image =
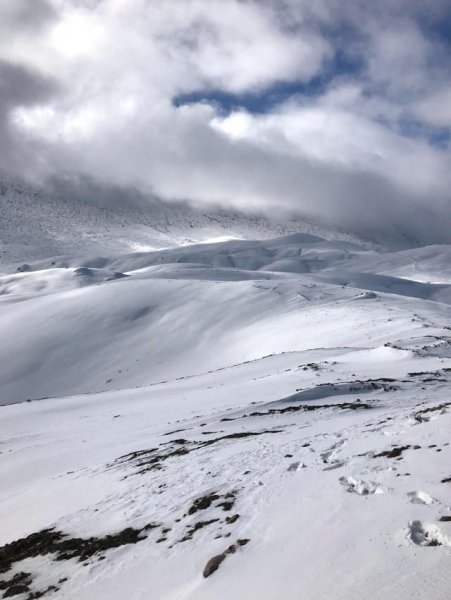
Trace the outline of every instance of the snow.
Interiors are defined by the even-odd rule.
[[[350,240],[327,240],[307,232],[263,240],[234,239],[161,249],[87,254],[74,247],[64,257],[41,253],[24,257],[29,269],[0,276],[0,412],[2,424],[0,442],[0,546],[51,527],[75,538],[92,538],[153,524],[140,541],[83,557],[57,560],[54,554],[31,555],[14,562],[0,577],[1,582],[20,572],[32,573],[28,592],[16,595],[19,600],[55,585],[45,596],[77,600],[157,598],[167,600],[308,598],[312,600],[424,598],[449,599],[451,542],[451,472],[449,383],[451,376],[451,287],[444,258],[451,252],[447,246],[379,254]],[[226,553],[218,569],[206,578],[202,573],[210,558]],[[415,255],[418,266],[413,274],[408,261]]]
[[[329,239],[355,241],[356,236],[304,218],[277,221],[262,214],[251,214],[214,207],[194,207],[182,202],[169,203],[128,190],[118,188],[100,187],[91,182],[73,182],[69,179],[54,182],[53,187],[42,187],[14,179],[0,172],[0,268],[9,272],[32,259],[51,259],[48,263],[64,262],[67,257],[93,257],[105,254],[110,256],[132,252],[143,252],[204,242],[208,243],[236,239],[265,239],[301,231]]]

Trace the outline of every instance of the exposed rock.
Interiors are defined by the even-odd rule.
[[[251,540],[247,539],[238,539],[236,543],[229,546],[223,553],[213,556],[207,563],[205,567],[202,575],[206,578],[215,572],[216,572],[219,567],[225,559],[229,554],[235,554],[238,546],[244,546]]]

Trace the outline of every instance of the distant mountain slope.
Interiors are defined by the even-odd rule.
[[[237,240],[212,244],[201,244],[156,251],[87,258],[54,258],[30,263],[28,271],[0,276],[0,338],[11,342],[0,347],[1,404],[39,398],[129,388],[221,368],[239,362],[258,359],[268,354],[322,347],[325,340],[336,339],[336,345],[366,346],[369,338],[368,321],[370,314],[373,322],[388,322],[379,343],[393,342],[415,330],[418,336],[423,335],[423,322],[412,325],[412,310],[433,311],[436,315],[449,310],[451,302],[451,285],[426,283],[375,273],[365,269],[365,260],[372,266],[377,254],[350,242],[328,241],[312,235],[299,233],[263,241]],[[404,261],[402,253],[386,253],[385,270]],[[387,317],[387,305],[396,312]],[[350,270],[352,264],[359,264],[360,270]],[[377,332],[370,334],[373,341],[381,334]]]
[[[346,268],[371,273],[375,273],[414,280],[419,282],[432,283],[451,283],[451,244],[441,244],[409,249],[404,251],[381,253],[376,252],[355,257],[346,263]]]
[[[150,197],[146,197],[136,191],[103,187],[87,182],[54,182],[45,189],[3,177],[0,181],[0,270],[7,271],[15,270],[20,263],[63,255],[82,256],[104,253],[111,254],[154,249],[183,244],[195,243],[218,238],[263,239],[301,231],[330,239],[354,240],[353,236],[320,225],[304,219],[293,219],[289,221],[278,221],[263,215],[255,215],[212,208],[194,208],[184,203],[169,203]]]

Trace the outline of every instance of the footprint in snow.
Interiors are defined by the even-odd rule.
[[[382,494],[383,490],[381,486],[374,482],[369,481],[357,480],[350,476],[348,477],[342,477],[338,480],[342,485],[346,487],[347,491],[351,493],[355,493],[361,495]]]
[[[346,440],[340,440],[334,444],[320,455],[324,463],[334,463],[338,462],[337,454],[340,449],[346,444]]]
[[[295,472],[301,469],[306,467],[307,466],[303,463],[298,461],[290,464],[287,470],[287,471],[291,472]]]
[[[407,494],[407,496],[412,503],[417,504],[429,505],[435,502],[435,501],[430,495],[425,492],[421,491],[412,491]]]
[[[409,523],[408,536],[412,542],[419,546],[428,547],[445,545],[443,546],[451,546],[451,541],[449,537],[442,533],[438,526],[432,523],[424,523],[418,520],[416,520]]]
[[[344,466],[349,462],[345,459],[341,460],[337,459],[332,460],[334,461],[329,461],[329,465],[324,468],[323,467],[323,471],[327,471],[334,470],[342,467]]]

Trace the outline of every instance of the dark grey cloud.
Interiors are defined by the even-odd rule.
[[[0,137],[2,141],[0,148],[0,169],[14,173],[33,173],[35,169],[35,158],[34,153],[39,151],[41,144],[34,140],[28,140],[26,136],[18,132],[12,121],[11,115],[12,111],[20,107],[30,107],[47,101],[58,91],[59,87],[55,81],[47,78],[22,66],[14,65],[0,60]]]
[[[35,104],[49,99],[56,91],[58,87],[54,81],[47,78],[22,66],[11,64],[5,61],[0,61],[0,99],[4,107],[26,106]]]
[[[60,90],[56,80],[42,73],[22,59],[8,54],[7,48],[17,44],[24,47],[25,55],[33,53],[33,42],[37,36],[45,35],[45,31],[58,17],[58,10],[47,0],[4,0],[0,5],[0,35],[6,51],[0,52],[0,134],[2,141],[0,149],[0,168],[6,172],[28,174],[32,175],[35,171],[35,148],[40,148],[41,143],[29,139],[13,125],[12,114],[17,108],[34,106],[50,100]]]
[[[47,0],[3,0],[0,8],[0,12],[2,19],[2,28],[10,30],[12,34],[16,34],[22,30],[31,30],[35,31],[45,27],[52,21],[58,17],[58,12],[54,6]]]

